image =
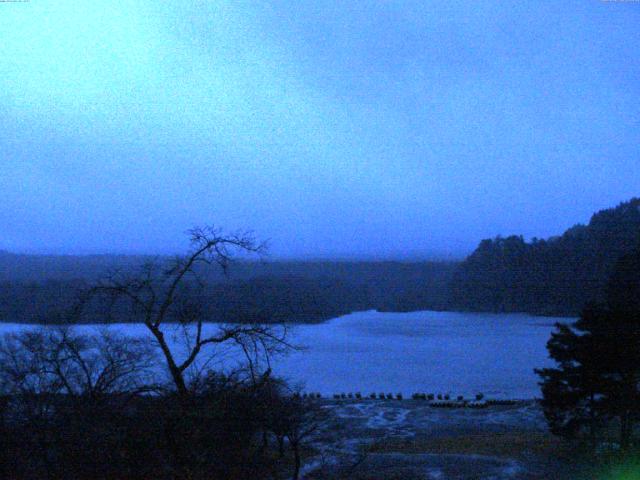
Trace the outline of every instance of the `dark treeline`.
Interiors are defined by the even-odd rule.
[[[226,276],[217,271],[205,273],[206,289],[193,289],[209,321],[244,322],[317,321],[360,310],[403,311],[446,308],[448,291],[447,285],[456,267],[455,263],[420,262],[416,263],[386,262],[236,262],[230,267]],[[115,256],[111,265],[105,261],[96,262],[94,257],[87,257],[86,264],[79,260],[84,257],[39,257],[5,254],[0,256],[5,280],[0,282],[0,321],[32,323],[61,323],[68,317],[69,309],[87,286],[110,270],[132,271],[151,257],[133,257],[127,261]],[[113,321],[130,321],[135,320],[115,312]],[[90,310],[84,317],[84,321],[93,321]],[[95,309],[100,309],[100,304],[94,304]],[[69,270],[61,266],[66,263]]]
[[[601,211],[593,215],[588,225],[576,225],[565,232],[562,236],[527,242],[520,236],[500,237],[493,240],[483,240],[478,247],[458,268],[451,284],[451,308],[475,311],[510,312],[526,312],[551,315],[577,315],[588,301],[603,301],[607,282],[619,258],[633,251],[640,241],[640,199],[633,199],[614,208]]]
[[[347,282],[369,284],[388,277],[400,278],[404,280],[433,274],[438,275],[441,269],[450,270],[459,262],[436,261],[386,261],[364,260],[278,260],[267,257],[260,259],[236,259],[231,267],[225,272],[218,270],[199,268],[198,273],[206,281],[212,283],[223,281],[245,281],[260,277],[287,277],[336,278]],[[131,271],[148,262],[163,264],[171,264],[174,260],[173,256],[130,255],[44,255],[18,254],[0,250],[0,282],[16,282],[24,284],[46,280],[65,281],[85,280],[91,283],[103,278],[112,271]]]
[[[238,261],[226,272],[204,270],[199,273],[208,286],[206,290],[198,290],[199,300],[209,321],[242,322],[317,321],[356,311],[375,309],[380,311],[455,310],[502,312],[526,312],[545,315],[577,316],[587,301],[603,301],[606,283],[618,258],[630,252],[640,241],[640,199],[633,199],[616,207],[595,213],[588,225],[576,225],[558,237],[527,242],[520,235],[483,240],[475,251],[463,262],[285,261]],[[82,290],[111,271],[133,271],[146,262],[153,261],[161,265],[172,260],[168,257],[95,255],[77,256],[18,255],[0,252],[0,322],[58,323],[62,321]],[[114,321],[131,321],[116,314]],[[90,314],[85,321],[92,321]]]

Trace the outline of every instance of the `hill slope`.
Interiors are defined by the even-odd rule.
[[[629,253],[640,244],[640,198],[635,198],[614,208],[600,211],[593,215],[588,225],[577,225],[567,230],[562,236],[527,242],[520,236],[501,237],[491,240],[483,240],[475,251],[457,268],[450,285],[450,308],[475,311],[514,312],[520,311],[539,314],[576,315],[587,301],[602,299],[606,283],[616,262],[623,255]]]

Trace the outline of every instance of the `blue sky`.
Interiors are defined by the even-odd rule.
[[[162,253],[181,251],[190,226],[215,223],[228,229],[249,229],[270,242],[274,257],[366,257],[407,258],[466,254],[483,238],[513,233],[541,237],[557,234],[577,222],[587,222],[591,213],[640,194],[640,3],[596,1],[299,2],[185,1],[32,1],[0,4],[0,248],[24,252],[73,253],[137,252]]]

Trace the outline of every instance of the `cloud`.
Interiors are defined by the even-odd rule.
[[[102,251],[176,250],[182,245],[182,232],[192,224],[214,221],[233,228],[252,227],[260,236],[272,238],[276,255],[307,255],[339,253],[401,255],[406,251],[467,251],[482,237],[511,232],[540,237],[553,234],[598,210],[632,195],[639,173],[634,163],[640,150],[637,125],[640,61],[635,45],[639,9],[573,2],[557,5],[492,2],[380,2],[190,2],[172,3],[131,0],[98,5],[87,1],[34,2],[0,5],[0,121],[0,162],[6,164],[0,212],[12,244],[31,237],[24,248]],[[108,233],[97,238],[91,232],[98,227]],[[49,241],[37,240],[52,231]]]

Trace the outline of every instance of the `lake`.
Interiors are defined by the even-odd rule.
[[[294,326],[291,340],[305,349],[274,360],[273,369],[276,374],[306,385],[305,390],[324,394],[360,392],[366,395],[372,392],[402,392],[406,397],[415,392],[461,394],[467,396],[481,392],[490,397],[501,398],[532,398],[541,396],[533,368],[552,365],[545,347],[555,321],[570,322],[567,318],[536,317],[524,314],[495,314],[422,311],[407,313],[386,313],[368,311],[342,316],[322,323]],[[130,335],[145,335],[144,327],[140,325],[119,324],[110,326]],[[17,324],[1,324],[0,332],[14,331],[30,327]],[[89,331],[99,327],[83,326],[79,329]],[[230,363],[227,355],[219,364]]]

